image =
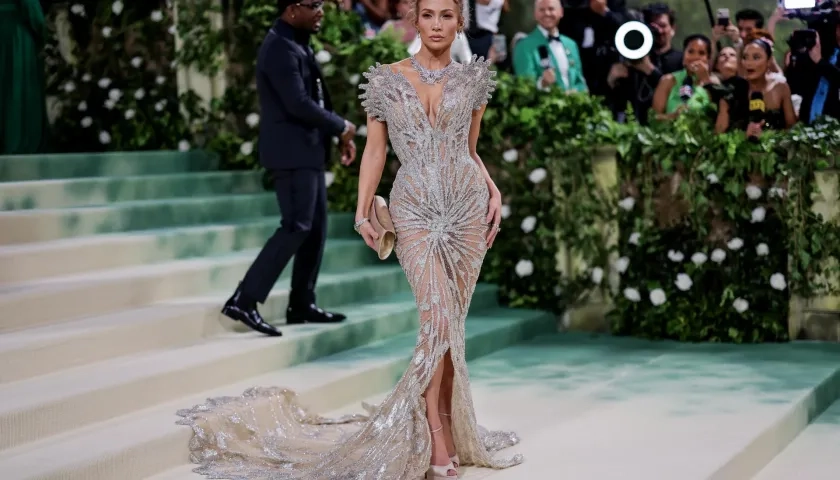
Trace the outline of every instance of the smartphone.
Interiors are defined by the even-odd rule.
[[[787,10],[807,9],[811,9],[816,8],[817,4],[817,0],[781,0],[779,5],[783,7]]]
[[[507,57],[507,39],[505,35],[501,34],[495,34],[493,37],[493,47],[496,53],[498,62],[504,61]]]
[[[722,8],[717,10],[717,24],[724,27],[728,27],[730,24],[730,10],[726,8]]]

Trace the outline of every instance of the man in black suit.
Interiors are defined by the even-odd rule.
[[[323,0],[277,0],[280,16],[268,33],[259,50],[257,62],[257,83],[261,112],[259,151],[261,164],[272,173],[276,195],[282,216],[281,225],[268,241],[223,309],[224,315],[266,335],[280,336],[281,332],[264,320],[257,309],[257,303],[264,303],[279,276],[291,258],[295,258],[286,318],[288,324],[341,322],[345,315],[326,312],[316,306],[314,291],[326,237],[327,215],[325,172],[332,137],[339,137],[342,150],[342,164],[349,165],[355,157],[355,126],[332,111],[331,102],[313,51],[309,44],[311,34],[319,31],[323,13]]]

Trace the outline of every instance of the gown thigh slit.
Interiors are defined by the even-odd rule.
[[[362,85],[361,103],[369,116],[385,123],[391,146],[401,162],[388,201],[397,236],[395,252],[416,300],[419,327],[415,346],[402,377],[379,405],[363,405],[363,412],[331,419],[311,413],[293,390],[285,387],[255,387],[238,396],[208,399],[205,403],[178,412],[181,424],[190,426],[194,432],[190,444],[191,460],[199,466],[194,470],[211,478],[241,480],[419,480],[430,466],[431,436],[425,395],[435,373],[442,367],[445,376],[437,386],[439,395],[432,410],[446,407],[456,451],[462,465],[503,469],[522,462],[522,455],[496,456],[495,452],[519,443],[514,432],[487,430],[476,423],[465,350],[465,321],[487,247],[489,190],[479,166],[470,155],[468,141],[473,112],[486,104],[495,85],[488,61],[474,58],[469,65],[456,64],[449,70],[432,124],[411,81],[388,66],[376,65],[364,74],[368,82]]]

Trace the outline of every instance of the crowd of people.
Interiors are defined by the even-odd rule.
[[[500,68],[519,76],[533,78],[541,90],[555,87],[564,92],[583,92],[602,97],[618,121],[626,121],[629,112],[641,124],[672,119],[685,110],[703,108],[710,111],[718,131],[741,129],[754,136],[767,128],[788,128],[798,121],[811,123],[823,116],[840,117],[840,69],[838,63],[840,44],[840,7],[831,2],[822,12],[786,11],[780,7],[768,18],[752,8],[738,11],[732,19],[718,18],[717,25],[705,32],[691,33],[680,46],[673,43],[678,26],[678,14],[665,3],[649,4],[638,11],[626,8],[625,0],[587,0],[569,8],[560,0],[536,0],[534,4],[535,29],[529,33],[519,32],[509,40],[499,33],[499,21],[510,7],[509,0],[470,0],[471,14],[465,33],[451,48],[455,61],[468,62],[473,54],[489,59]],[[397,35],[412,54],[419,50],[419,39],[407,16],[412,0],[342,0],[344,8],[359,12],[369,36],[388,33]],[[653,50],[640,60],[623,59],[615,45],[616,30],[631,20],[641,21],[650,28],[654,38]],[[776,38],[776,26],[781,22],[803,22],[802,28],[786,42]],[[750,112],[750,99],[762,98],[765,113],[759,122]],[[784,48],[783,65],[775,59]]]

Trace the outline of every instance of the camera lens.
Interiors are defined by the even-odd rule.
[[[628,49],[633,50],[637,50],[642,47],[644,41],[644,37],[640,31],[634,30],[628,32],[624,38],[624,44]]]

